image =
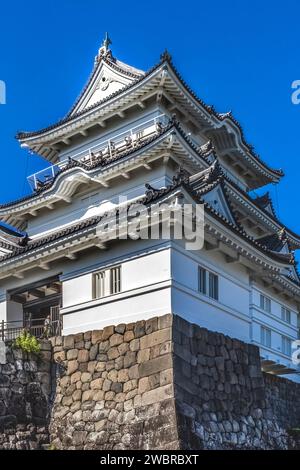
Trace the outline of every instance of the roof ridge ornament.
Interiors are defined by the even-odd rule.
[[[100,48],[99,48],[97,56],[95,58],[95,66],[98,64],[101,59],[112,55],[111,51],[109,47],[112,43],[112,42],[108,34],[108,32],[106,32]]]
[[[172,57],[168,50],[166,48],[163,53],[160,56],[161,62],[167,61],[170,62],[172,61]]]

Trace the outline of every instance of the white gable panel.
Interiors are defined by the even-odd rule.
[[[235,224],[232,214],[225,197],[222,189],[221,186],[218,186],[205,195],[203,197],[204,200],[214,209],[222,215],[229,221]]]
[[[77,105],[73,111],[73,114],[83,110],[106,98],[108,96],[120,90],[135,80],[135,78],[124,73],[120,70],[115,70],[105,62],[101,60],[88,87],[83,94]]]

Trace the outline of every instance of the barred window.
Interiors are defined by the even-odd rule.
[[[119,265],[118,267],[112,268],[110,271],[110,286],[111,284],[110,292],[111,294],[115,294],[120,292],[121,290],[121,268]]]
[[[292,354],[292,349],[291,345],[292,343],[291,339],[285,336],[282,336],[282,353],[288,356],[291,356]]]
[[[282,320],[288,323],[291,323],[291,311],[285,307],[282,306],[281,311],[281,316]]]
[[[198,272],[198,289],[202,294],[207,295],[211,298],[217,300],[219,299],[219,276],[211,272],[200,266],[199,265]]]
[[[271,313],[271,299],[267,297],[262,294],[260,296],[260,308],[268,313]]]
[[[115,294],[121,292],[121,265],[116,267],[105,270],[103,270],[93,274],[93,299],[98,299],[108,295]]]
[[[261,344],[265,346],[270,348],[271,346],[271,330],[268,328],[261,326]]]

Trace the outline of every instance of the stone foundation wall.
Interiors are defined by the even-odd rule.
[[[179,448],[173,380],[172,333],[172,315],[131,324],[105,327],[103,331],[95,331],[62,338],[53,339],[54,351],[54,358],[65,362],[66,369],[65,374],[58,382],[57,393],[53,409],[50,430],[52,445],[58,449],[173,449]]]
[[[278,377],[262,373],[258,348],[189,323],[177,316],[167,315],[146,321],[107,327],[100,331],[92,331],[65,337],[52,338],[50,343],[43,343],[43,359],[39,362],[27,359],[7,346],[7,364],[0,366],[0,448],[44,448],[49,442],[56,449],[101,449],[105,450],[150,449],[276,449],[299,448],[299,438],[288,431],[300,427],[300,385]]]
[[[257,347],[193,325],[178,317],[174,317],[173,326],[174,358],[174,383],[179,436],[182,448],[189,449],[201,448],[209,449],[286,449],[296,445],[287,430],[300,426],[300,385],[279,377],[261,372],[259,352]]]
[[[25,355],[19,350],[13,349],[11,341],[5,345],[5,363],[0,365],[0,449],[40,449],[49,443],[48,422],[50,417],[49,413],[51,396],[51,344],[48,340],[41,343],[41,355],[39,359]]]

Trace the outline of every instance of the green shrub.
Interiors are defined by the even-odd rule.
[[[28,353],[32,353],[38,355],[39,355],[41,347],[39,342],[36,337],[32,335],[28,332],[25,329],[20,335],[14,342],[14,347],[20,349],[25,352]]]
[[[50,443],[47,449],[48,450],[57,450],[57,449],[54,443]]]

